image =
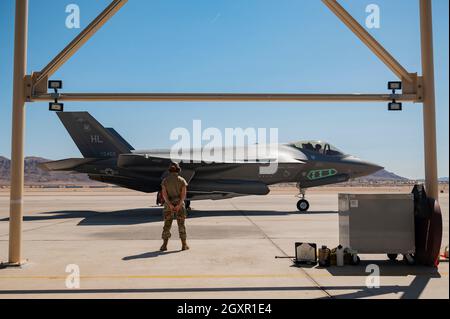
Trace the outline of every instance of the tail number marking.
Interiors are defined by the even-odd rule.
[[[104,142],[99,135],[91,135],[90,138],[92,144],[103,144]]]

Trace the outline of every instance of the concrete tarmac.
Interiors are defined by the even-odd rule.
[[[309,190],[307,197],[311,204],[311,212],[304,214],[297,213],[295,205],[297,200],[293,193],[279,192],[263,197],[244,197],[221,201],[201,201],[191,203],[194,209],[186,222],[191,250],[182,252],[175,221],[168,252],[161,253],[162,209],[153,206],[156,196],[114,189],[110,190],[28,190],[25,200],[25,219],[23,231],[23,256],[29,261],[20,268],[0,269],[0,298],[217,298],[221,299],[232,298],[401,298],[449,298],[448,262],[442,262],[438,269],[405,265],[401,262],[388,262],[384,255],[361,255],[362,262],[360,266],[333,267],[322,269],[316,267],[294,268],[290,259],[275,259],[275,256],[293,256],[295,242],[313,242],[334,247],[338,244],[337,190]],[[0,192],[0,260],[6,261],[8,252],[8,231],[9,193],[4,190]],[[366,268],[369,264],[377,264],[381,271],[380,288],[368,288]],[[444,219],[444,233],[443,246],[448,245],[448,193],[441,196],[441,203]],[[73,276],[79,270],[80,288],[71,288]],[[350,187],[340,192],[353,192]]]

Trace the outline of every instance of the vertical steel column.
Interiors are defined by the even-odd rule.
[[[22,262],[21,250],[22,242],[23,197],[24,183],[24,140],[25,118],[25,80],[27,64],[27,44],[28,22],[28,0],[16,0],[15,25],[14,67],[13,89],[12,132],[11,176],[10,205],[9,240],[9,264],[16,265]]]
[[[425,172],[427,195],[437,200],[439,195],[438,184],[437,159],[436,126],[435,95],[435,81],[434,68],[433,45],[432,9],[432,0],[420,0],[421,49],[422,55],[422,67],[424,90],[423,117],[424,133]]]

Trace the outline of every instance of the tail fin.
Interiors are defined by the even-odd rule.
[[[58,116],[82,154],[86,158],[106,158],[117,157],[121,154],[130,153],[133,148],[113,129],[106,129],[94,118],[87,112],[59,112]]]

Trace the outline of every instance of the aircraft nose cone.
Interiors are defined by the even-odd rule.
[[[366,162],[368,163],[365,163],[367,173],[368,173],[367,175],[373,174],[379,171],[384,169],[385,168],[376,164],[370,163]]]
[[[352,177],[361,177],[373,174],[385,168],[376,164],[358,159],[359,158],[356,158],[352,157],[347,159],[347,163],[350,165],[350,169],[352,172]]]

